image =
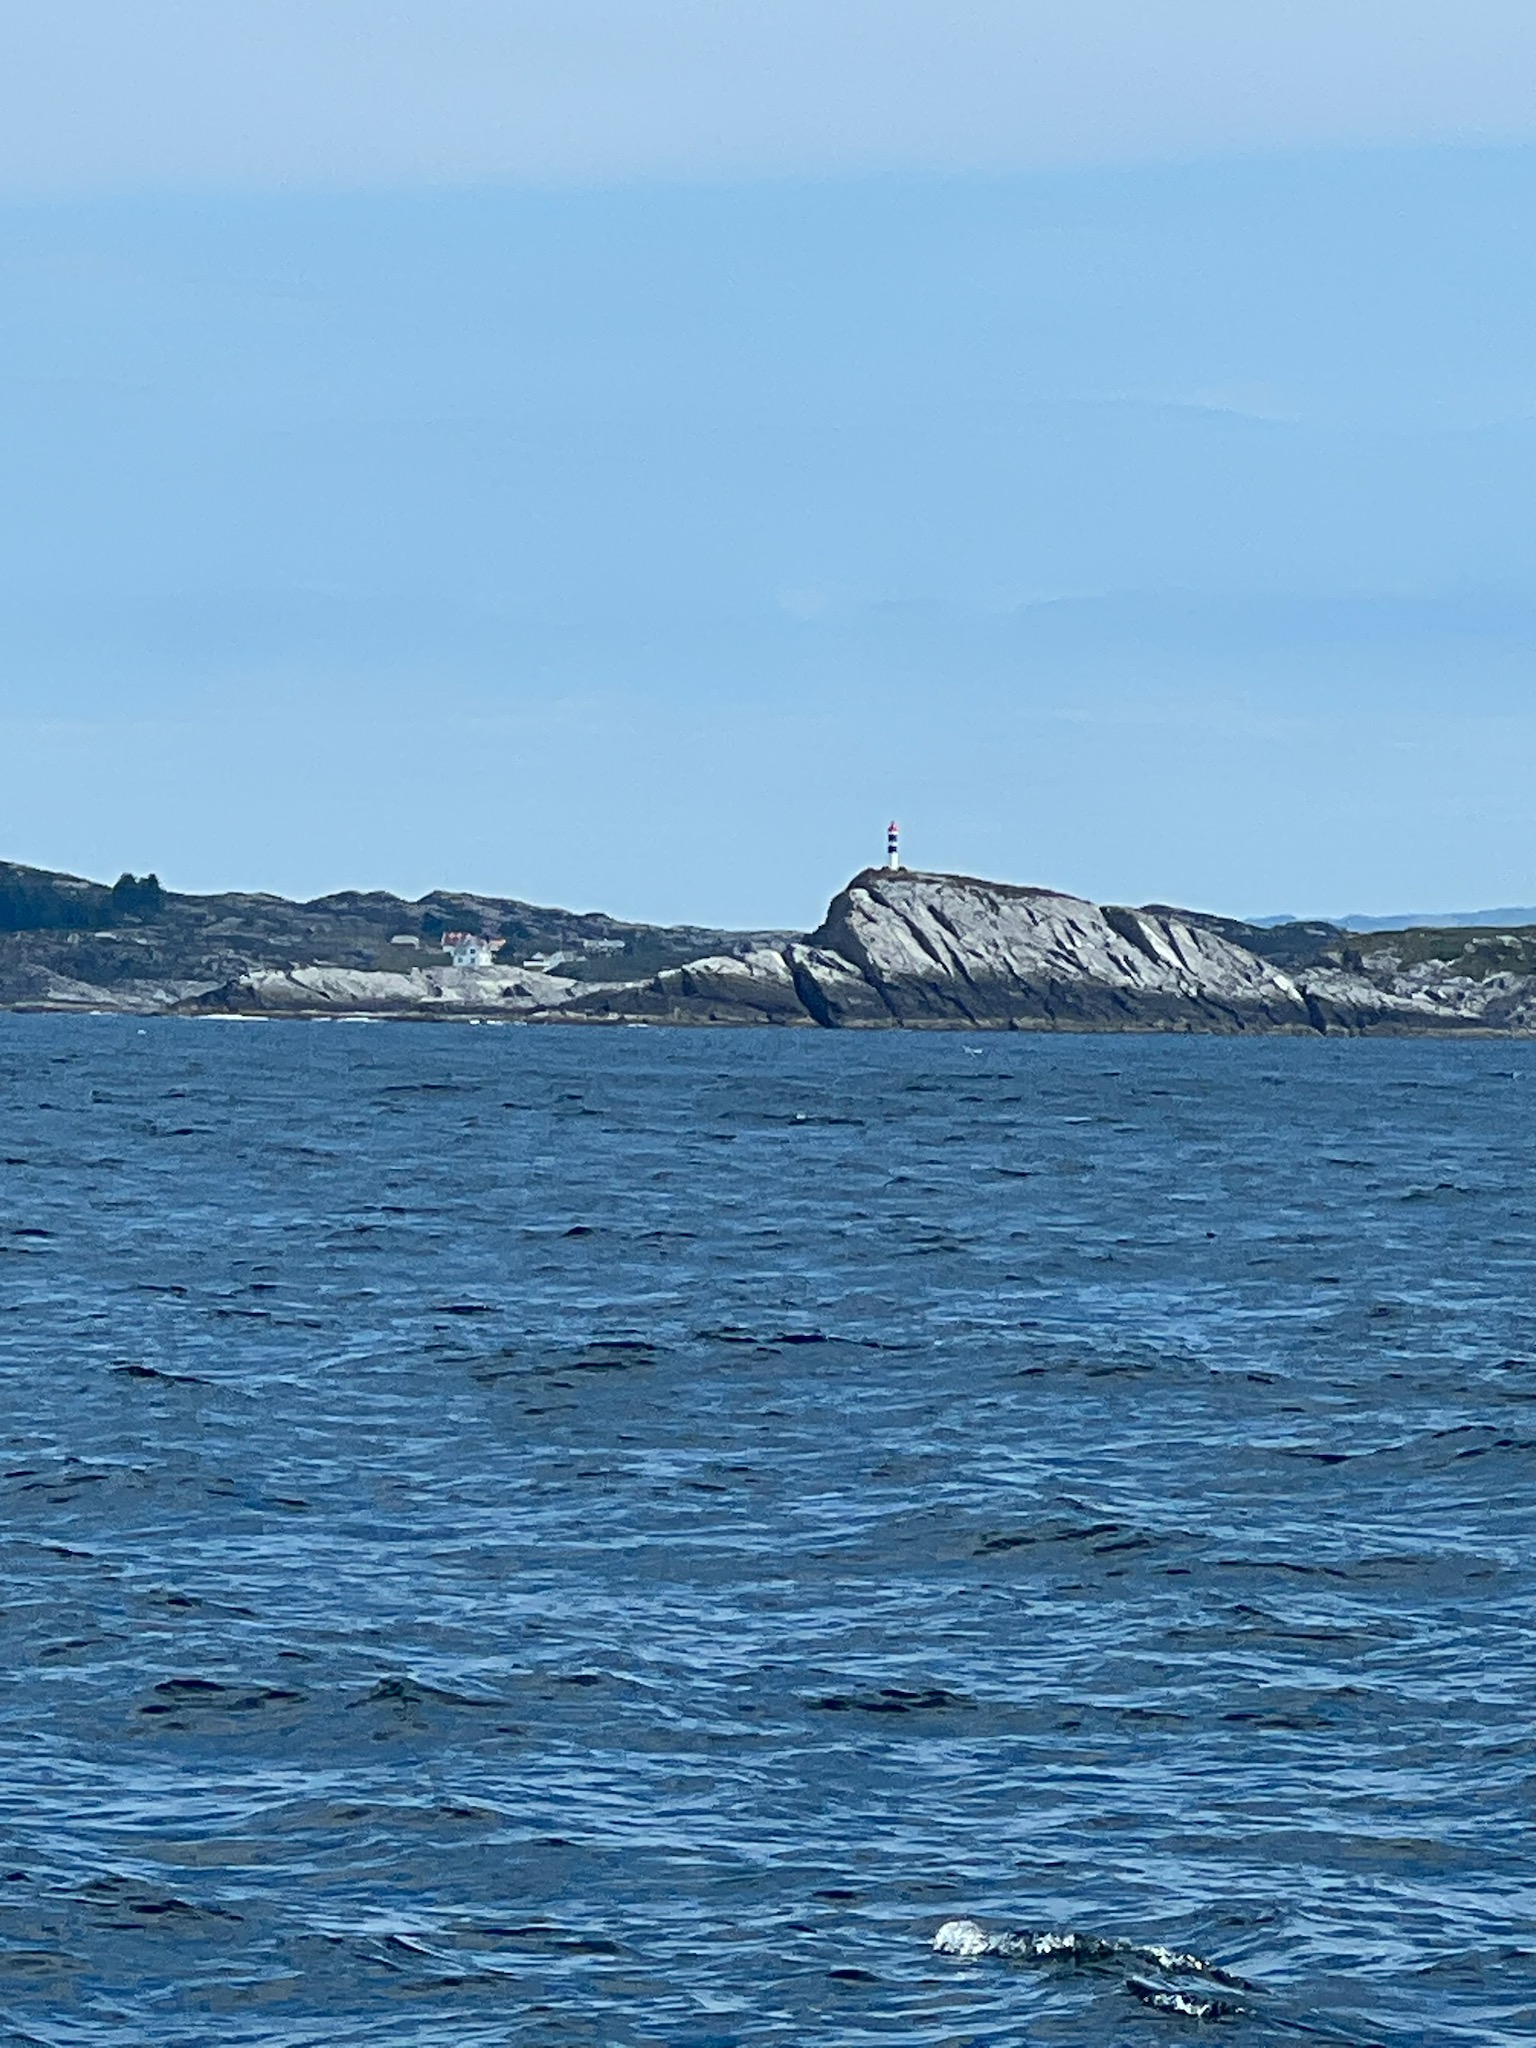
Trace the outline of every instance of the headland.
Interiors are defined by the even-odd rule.
[[[1536,927],[1355,932],[1317,921],[1262,926],[1172,907],[1101,905],[1060,891],[888,867],[862,871],[834,898],[820,927],[808,934],[647,925],[498,898],[437,891],[412,902],[383,892],[345,892],[301,903],[270,895],[189,895],[163,890],[154,877],[124,877],[113,887],[45,870],[0,864],[0,1009],[207,1016],[455,1018],[554,1023],[1321,1035],[1536,1035]]]

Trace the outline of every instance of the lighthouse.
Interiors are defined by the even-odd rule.
[[[887,837],[887,852],[886,865],[888,869],[894,871],[900,869],[899,840],[899,831],[897,822],[893,820],[888,826]]]

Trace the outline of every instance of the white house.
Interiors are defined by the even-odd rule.
[[[486,968],[495,965],[494,956],[506,943],[504,939],[463,932],[446,932],[443,937],[444,948],[450,953],[453,966],[457,968]]]

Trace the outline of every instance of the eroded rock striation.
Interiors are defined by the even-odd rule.
[[[1387,947],[1354,948],[1336,927],[1308,926],[1300,937],[1163,907],[1104,906],[1059,892],[948,875],[874,869],[861,874],[835,898],[821,927],[802,941],[689,963],[645,983],[574,992],[552,1015],[583,1020],[810,1024],[831,1028],[913,1028],[1291,1033],[1520,1032],[1536,1030],[1536,934],[1529,934],[1532,972],[1448,972],[1446,962],[1426,957],[1409,968]],[[1462,954],[1478,950],[1458,931]]]
[[[256,968],[221,986],[199,992],[179,1006],[189,1010],[257,1015],[376,1014],[409,1013],[480,1014],[502,1010],[514,1013],[543,1012],[563,1002],[576,982],[536,970],[446,967],[400,971],[352,969],[317,965],[284,969]]]
[[[439,894],[416,901],[351,893],[296,905],[268,896],[199,898],[90,884],[33,870],[0,870],[15,916],[0,934],[0,1004],[13,1008],[265,1016],[461,1017],[530,1022],[1235,1033],[1536,1035],[1536,929],[1348,933],[1324,922],[1264,928],[1166,906],[1104,906],[1054,890],[941,874],[873,869],[854,877],[809,936],[635,926],[497,899]],[[495,965],[454,966],[443,935],[461,927],[497,936]]]
[[[1019,1028],[1311,1029],[1304,998],[1289,977],[1254,954],[1178,915],[1102,906],[1056,892],[944,876],[870,871],[839,894],[799,962],[810,1005],[819,1003],[829,1024],[1013,1025]],[[861,987],[847,981],[843,964],[856,968]]]

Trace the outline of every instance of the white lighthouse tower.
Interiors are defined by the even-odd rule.
[[[899,840],[899,830],[897,822],[893,820],[888,826],[887,837],[887,852],[886,865],[889,870],[894,871],[900,869]]]

